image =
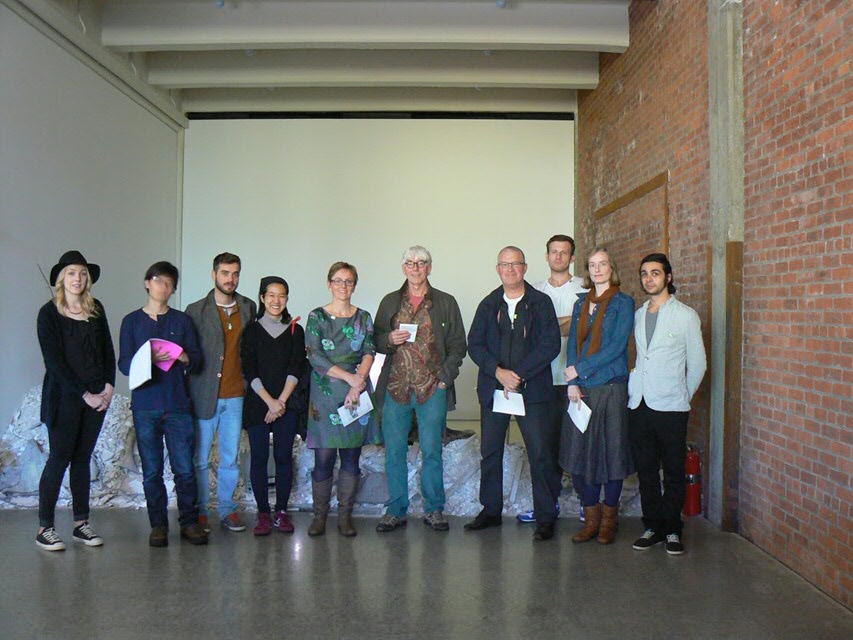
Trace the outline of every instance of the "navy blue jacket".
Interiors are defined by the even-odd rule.
[[[511,369],[524,381],[520,390],[526,403],[545,402],[553,398],[553,389],[550,363],[559,354],[561,345],[559,325],[551,299],[545,294],[536,290],[525,281],[525,292],[516,308],[517,314],[524,319],[523,334],[525,355],[520,363]],[[506,367],[500,363],[501,337],[499,325],[500,314],[508,315],[508,307],[503,298],[504,290],[501,285],[480,302],[468,335],[468,354],[479,367],[477,388],[479,403],[486,406],[491,404],[494,391],[500,387],[495,374],[498,366]]]

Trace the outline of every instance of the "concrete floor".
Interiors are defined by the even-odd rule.
[[[0,638],[17,638],[305,638],[584,638],[853,638],[853,614],[740,537],[721,533],[703,519],[689,519],[686,532],[687,555],[670,558],[661,545],[645,552],[632,551],[631,543],[643,530],[638,518],[624,518],[615,546],[573,545],[569,537],[580,526],[575,518],[562,518],[555,541],[533,543],[532,528],[505,517],[503,528],[463,533],[464,520],[452,517],[450,533],[434,533],[414,519],[407,528],[386,535],[374,532],[375,518],[356,518],[359,536],[350,540],[337,535],[334,516],[326,536],[314,539],[306,535],[310,514],[293,514],[297,532],[291,536],[275,533],[267,539],[215,529],[208,547],[194,547],[179,541],[175,524],[167,550],[147,547],[147,517],[143,510],[102,509],[93,513],[92,522],[107,543],[99,549],[71,543],[70,513],[61,511],[57,528],[69,546],[65,552],[47,553],[35,547],[36,511],[0,510],[3,567],[0,573]]]

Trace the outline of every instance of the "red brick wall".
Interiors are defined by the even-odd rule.
[[[745,187],[743,414],[740,483],[740,533],[849,607],[853,602],[853,394],[853,183],[851,144],[853,137],[853,78],[849,64],[853,56],[853,3],[842,0],[777,3],[773,0],[753,0],[744,2]]]
[[[630,6],[630,47],[624,54],[600,54],[600,83],[596,91],[579,91],[576,211],[579,265],[594,242],[593,212],[665,171],[669,170],[669,254],[680,299],[698,311],[709,344],[708,278],[709,206],[707,24],[705,3],[664,0],[653,2],[633,1]],[[705,447],[708,421],[707,377],[693,404],[689,439]],[[638,259],[636,264],[619,264],[622,281],[637,281]],[[661,189],[645,196],[634,209],[663,203]],[[659,250],[659,234],[649,238],[646,253]],[[632,240],[631,253],[637,249]]]

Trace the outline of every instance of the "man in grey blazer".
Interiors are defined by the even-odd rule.
[[[209,471],[209,458],[215,435],[219,433],[218,444],[220,459],[217,479],[218,511],[222,527],[231,531],[244,531],[246,527],[237,511],[237,505],[233,496],[239,477],[238,452],[242,429],[242,412],[245,387],[239,355],[242,330],[256,316],[256,303],[237,293],[241,266],[240,257],[231,253],[223,253],[214,257],[212,275],[214,287],[204,298],[189,305],[186,310],[196,327],[204,360],[189,377],[189,387],[193,408],[196,436],[194,463],[198,489],[199,524],[209,531],[208,516],[208,503],[210,496]]]
[[[676,299],[671,266],[665,254],[655,252],[642,259],[639,272],[642,286],[649,299],[636,311],[634,329],[637,353],[636,364],[629,377],[629,434],[638,474],[643,520],[646,531],[632,546],[637,550],[644,550],[663,542],[669,555],[680,555],[685,552],[680,536],[684,525],[680,516],[685,496],[685,482],[684,475],[687,426],[691,399],[703,379],[707,364],[699,317],[694,310]],[[662,493],[659,472],[662,466],[664,473]]]

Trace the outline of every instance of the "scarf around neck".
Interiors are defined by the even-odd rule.
[[[578,360],[581,356],[582,348],[591,332],[589,346],[586,353],[587,357],[599,351],[601,344],[603,320],[608,305],[611,300],[620,290],[619,286],[611,286],[599,296],[596,296],[594,287],[587,295],[581,307],[577,330],[577,348]],[[599,305],[590,332],[590,308],[591,302]]]

